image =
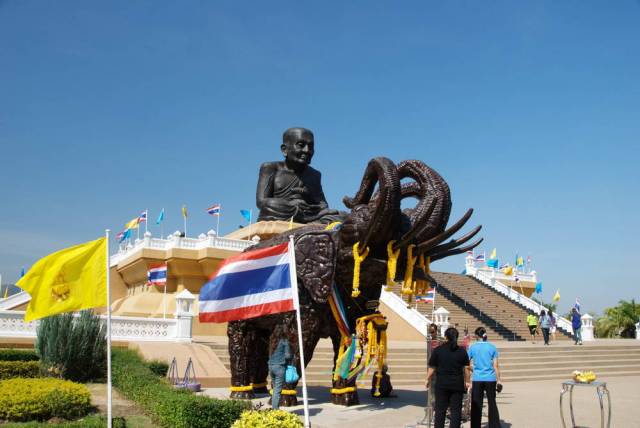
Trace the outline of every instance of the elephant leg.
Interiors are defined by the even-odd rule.
[[[349,382],[345,379],[340,378],[332,382],[331,399],[332,404],[347,406],[355,405],[359,404],[359,398],[355,378]],[[334,352],[334,363],[333,368],[334,372],[336,369],[335,365],[339,350],[341,338],[340,338],[339,334],[332,334],[331,336]]]
[[[350,406],[359,404],[359,398],[355,378],[350,381],[340,378],[333,382],[333,387],[331,395],[331,400],[333,404],[346,406]]]
[[[251,399],[255,397],[251,384],[250,373],[250,359],[253,348],[253,335],[250,329],[251,326],[245,321],[234,321],[228,323],[227,336],[228,334],[228,349],[230,358],[231,380],[231,388],[230,398],[239,399]]]
[[[269,348],[269,338],[270,332],[267,330],[257,330],[255,336],[255,353],[252,359],[251,382],[253,388],[253,392],[257,394],[268,394],[268,380],[269,372],[268,368]]]

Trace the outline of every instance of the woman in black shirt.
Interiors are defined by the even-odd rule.
[[[458,330],[450,326],[445,332],[446,343],[434,349],[428,363],[428,371],[426,387],[430,388],[433,375],[437,374],[437,383],[434,389],[436,399],[434,428],[443,428],[447,409],[450,408],[450,428],[460,428],[461,421],[462,401],[464,391],[468,389],[469,379],[469,359],[466,351],[457,344]]]

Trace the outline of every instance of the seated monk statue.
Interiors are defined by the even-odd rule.
[[[339,221],[342,217],[338,211],[329,208],[324,195],[321,183],[321,173],[309,166],[314,153],[314,136],[310,130],[303,128],[290,128],[284,132],[281,150],[285,158],[285,161],[266,162],[261,165],[256,196],[256,203],[259,210],[258,221],[273,220],[289,220],[293,217],[294,222],[306,224],[311,222],[327,224],[334,221]]]

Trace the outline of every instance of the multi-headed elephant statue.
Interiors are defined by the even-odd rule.
[[[421,161],[409,160],[397,164],[380,156],[369,161],[359,189],[354,198],[344,197],[344,203],[350,210],[340,225],[308,225],[263,241],[248,250],[277,245],[294,236],[296,265],[300,303],[305,365],[310,361],[319,339],[330,337],[334,348],[334,364],[344,346],[354,342],[348,335],[362,339],[355,330],[361,320],[376,313],[382,287],[398,279],[404,283],[403,293],[415,294],[420,285],[433,281],[429,275],[429,263],[451,255],[462,253],[478,245],[481,239],[466,245],[480,230],[480,225],[461,238],[445,241],[462,228],[472,214],[471,208],[457,223],[447,229],[451,206],[450,189],[440,175]],[[255,392],[266,392],[269,351],[279,339],[273,332],[278,323],[288,324],[294,359],[293,363],[300,369],[295,312],[288,312],[228,323],[229,352],[231,360],[231,398],[252,398]],[[354,374],[343,376],[335,374],[333,378],[333,402],[346,405],[358,403]],[[286,384],[280,405],[296,405],[295,384]],[[406,198],[416,198],[415,207],[401,209],[401,201]],[[330,304],[332,299],[341,301],[342,321]],[[379,322],[376,328],[385,329]]]

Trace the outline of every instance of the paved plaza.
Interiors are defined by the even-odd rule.
[[[312,386],[309,390],[311,423],[314,428],[343,428],[356,423],[361,427],[391,428],[420,427],[417,423],[423,419],[424,413],[425,391],[419,387],[404,387],[396,392],[399,397],[380,400],[373,400],[366,389],[360,389],[361,405],[346,408],[330,405],[327,388]],[[526,428],[561,427],[559,407],[559,395],[561,388],[561,381],[557,380],[506,383],[503,392],[498,395],[498,403],[503,427]],[[624,376],[600,379],[607,382],[612,399],[612,427],[640,427],[640,376]],[[601,422],[598,401],[593,388],[576,388],[574,394],[574,407],[576,415],[576,422],[579,427],[599,427]],[[212,388],[204,391],[208,395],[220,398],[228,397],[228,388]],[[302,406],[290,409],[301,416],[303,412]],[[255,400],[266,405],[268,398],[262,397]],[[565,415],[569,427],[567,395]],[[486,408],[483,417],[486,423]],[[469,422],[462,425],[469,428]]]

